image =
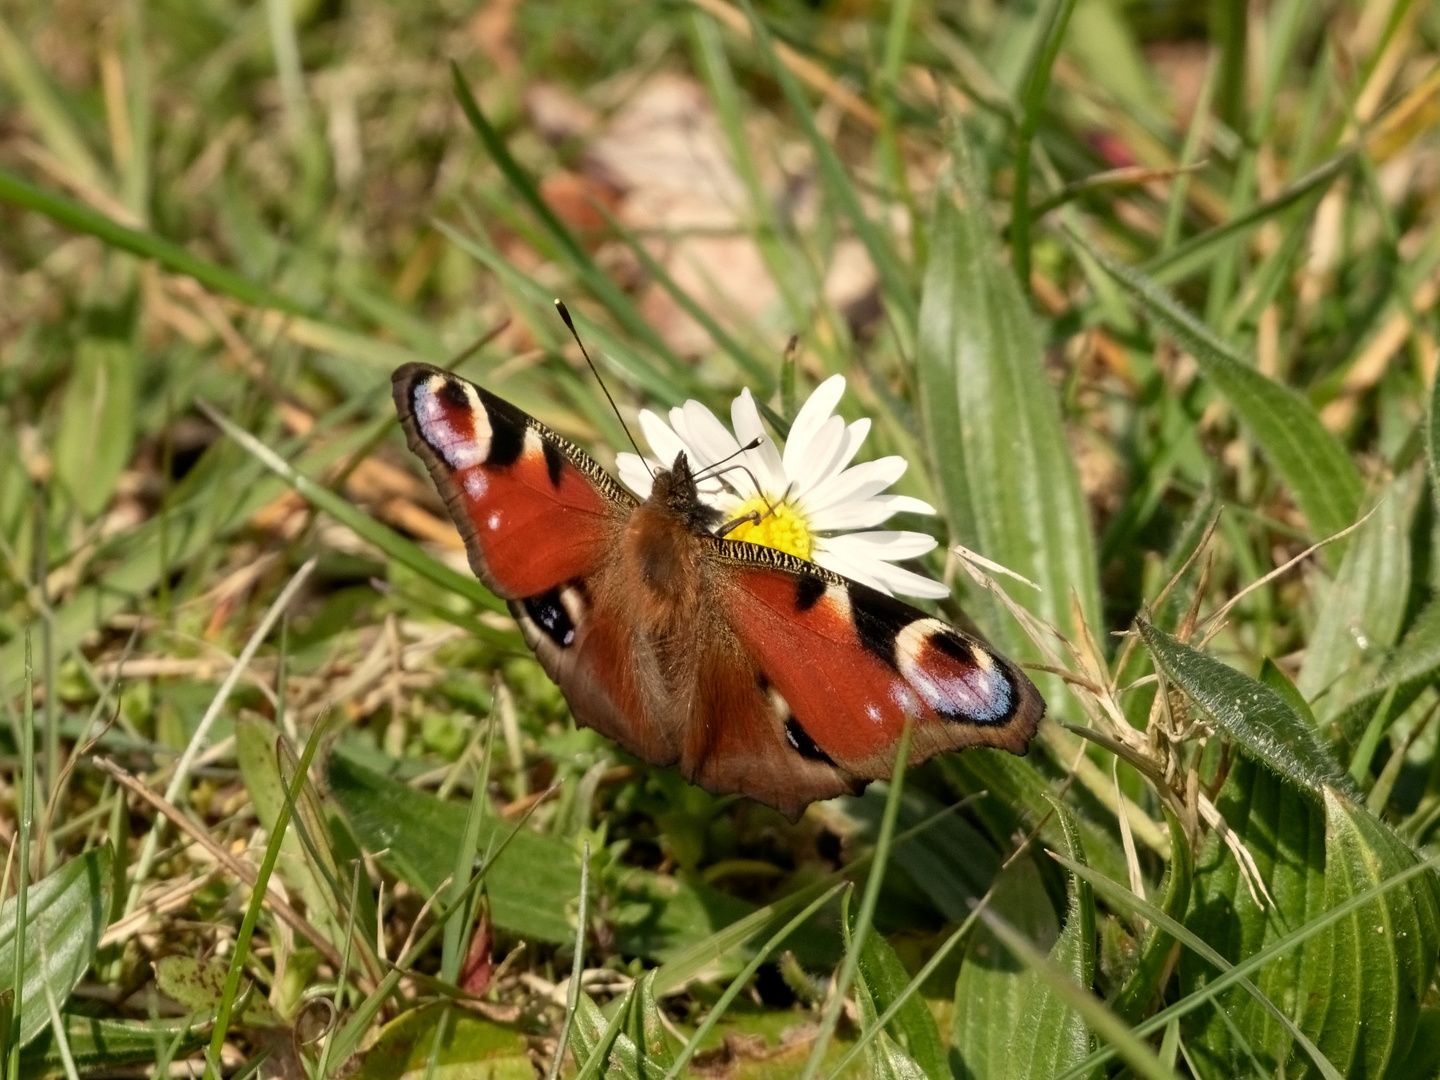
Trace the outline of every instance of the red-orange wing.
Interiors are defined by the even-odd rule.
[[[636,501],[583,452],[518,408],[459,377],[429,365],[407,363],[391,376],[394,400],[411,449],[424,460],[463,537],[473,572],[496,594],[511,601],[544,594],[569,581],[590,576],[605,557],[618,522]]]
[[[1021,670],[977,640],[895,598],[765,547],[718,540],[716,552],[726,569],[719,599],[730,626],[771,694],[775,712],[773,723],[793,757],[830,765],[858,781],[886,777],[893,771],[895,746],[908,714],[915,719],[910,758],[913,764],[940,752],[981,745],[1023,753],[1044,714],[1044,700]]]

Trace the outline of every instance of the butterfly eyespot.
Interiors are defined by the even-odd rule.
[[[521,601],[522,605],[531,622],[558,647],[567,648],[573,644],[576,636],[576,620],[572,615],[572,609],[577,607],[577,598],[564,595],[573,591],[566,586]]]
[[[921,619],[906,625],[895,638],[897,667],[911,687],[932,710],[944,720],[976,724],[996,724],[1006,722],[1015,710],[1015,692],[1008,675],[985,649],[967,641],[937,619]]]
[[[465,385],[438,375],[415,383],[412,393],[412,405],[419,433],[426,443],[453,469],[469,469],[484,462],[491,434],[489,423],[477,397]]]
[[[833,766],[834,762],[814,741],[795,718],[791,717],[784,722],[784,730],[787,740],[793,749],[803,757],[809,760],[821,762]]]

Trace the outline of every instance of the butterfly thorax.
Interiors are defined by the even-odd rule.
[[[699,580],[698,565],[701,553],[697,535],[707,533],[719,522],[722,515],[699,499],[697,487],[684,452],[677,455],[673,469],[656,471],[651,495],[633,513],[626,527],[624,542],[636,580],[642,585],[644,595],[634,599],[654,610],[657,619],[679,615],[680,611],[695,602],[694,591]]]

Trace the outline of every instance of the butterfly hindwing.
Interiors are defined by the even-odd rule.
[[[543,595],[567,582],[587,577],[599,566],[621,517],[635,501],[584,453],[516,407],[459,377],[428,365],[407,363],[391,377],[395,403],[411,449],[424,460],[463,537],[474,573],[496,594],[511,601]]]
[[[911,755],[915,762],[939,753],[982,744],[1022,753],[1044,713],[1044,702],[1028,678],[1014,665],[969,636],[886,594],[765,548],[721,540],[715,553],[726,564],[728,584],[720,598],[735,634],[773,691],[776,720],[794,758],[816,760],[819,755],[853,778],[872,779],[887,776],[893,767],[893,751],[907,714],[915,718]]]

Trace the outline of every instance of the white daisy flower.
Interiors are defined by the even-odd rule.
[[[642,499],[649,496],[652,486],[651,469],[668,469],[683,449],[695,473],[727,459],[745,466],[703,479],[698,486],[701,498],[732,520],[756,510],[763,516],[758,524],[743,523],[727,535],[731,538],[774,547],[885,592],[932,598],[950,595],[947,586],[892,564],[927,553],[937,545],[935,538],[918,532],[873,529],[900,511],[934,514],[935,509],[918,498],[882,493],[901,477],[909,464],[899,455],[850,466],[871,426],[867,418],[848,425],[833,412],[845,389],[845,377],[836,374],[821,384],[799,410],[782,450],[764,431],[755,402],[746,388],[731,406],[733,433],[707,408],[693,399],[670,411],[668,424],[649,409],[640,412],[640,424],[655,458],[647,462],[631,452],[616,455],[620,479]],[[761,437],[759,447],[740,453],[739,447]]]

